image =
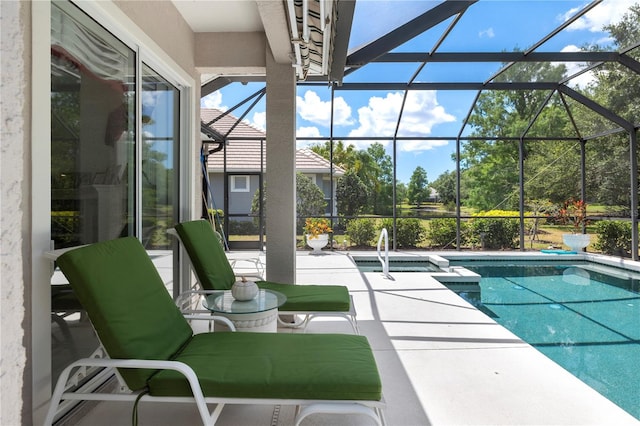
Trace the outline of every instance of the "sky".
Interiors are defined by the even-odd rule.
[[[469,8],[437,52],[487,52],[524,50],[541,40],[589,2],[572,0],[541,0],[535,1],[481,0]],[[346,137],[373,137],[371,141],[344,141],[362,150],[374,142],[382,143],[390,156],[393,152],[390,139],[395,133],[404,96],[402,91],[361,92],[336,90],[334,96],[334,141]],[[477,92],[447,91],[409,91],[398,131],[400,137],[454,137],[460,133],[463,121],[470,109]],[[424,0],[401,1],[357,0],[349,48],[353,49],[379,37],[391,29],[440,2]],[[537,51],[578,51],[587,44],[609,45],[610,41],[602,26],[619,22],[634,0],[604,0],[585,16],[541,46]],[[455,140],[408,140],[397,141],[397,179],[407,185],[414,170],[419,166],[426,170],[428,181],[434,181],[442,172],[456,170],[452,156],[455,152]],[[299,149],[317,141],[304,141],[305,137],[330,137],[331,91],[327,86],[299,86],[297,93],[297,120],[296,131]],[[442,64],[430,63],[416,77],[415,82],[462,81],[476,82],[486,80],[501,68],[501,64],[492,63]],[[369,64],[344,78],[344,82],[408,82],[417,70],[419,64]],[[201,99],[201,107],[226,110],[264,87],[264,83],[250,83],[246,85],[232,84]],[[448,25],[446,21],[393,50],[400,52],[429,52]],[[265,129],[266,114],[264,99],[247,114],[246,120],[255,127]],[[584,87],[592,77],[587,73],[571,83]],[[581,64],[568,64],[569,75],[578,70]],[[234,111],[235,116],[242,115],[246,107]],[[471,129],[465,128],[461,134],[468,134]]]

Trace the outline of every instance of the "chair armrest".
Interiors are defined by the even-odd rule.
[[[178,295],[175,300],[175,303],[183,313],[191,310],[191,304],[194,302],[196,298],[201,298],[204,296],[223,292],[219,290],[186,290]]]
[[[232,321],[225,317],[213,315],[206,316],[201,314],[196,314],[188,313],[183,315],[185,319],[190,320],[217,321],[225,324],[230,330],[230,331],[235,332],[236,328]],[[209,310],[207,313],[211,313]],[[197,310],[193,312],[198,312]]]
[[[244,259],[229,259],[229,263],[237,277],[238,276],[258,276],[261,280],[264,279],[265,267],[264,263],[258,258],[248,258]],[[246,268],[240,264],[244,262],[251,264],[251,269],[254,269],[256,275],[247,274],[243,274],[242,271]]]

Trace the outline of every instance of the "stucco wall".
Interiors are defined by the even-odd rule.
[[[23,425],[23,398],[30,398],[23,394],[23,383],[31,379],[25,376],[26,356],[25,339],[25,300],[30,280],[28,256],[30,244],[29,231],[29,169],[27,161],[29,157],[29,104],[30,94],[27,82],[30,74],[30,24],[30,6],[28,2],[2,0],[0,4],[1,50],[1,94],[0,193],[0,254],[1,258],[0,345],[0,425]]]
[[[194,54],[195,36],[191,29],[171,1],[142,1],[118,0],[113,2],[159,46],[181,66],[188,72],[194,71]]]

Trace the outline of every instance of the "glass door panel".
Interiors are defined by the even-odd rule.
[[[87,244],[134,234],[133,220],[134,216],[135,128],[136,93],[135,78],[136,53],[70,3],[66,2],[54,2],[51,11],[52,26],[51,63],[51,238],[56,249]],[[62,369],[76,359],[89,356],[98,348],[99,343],[82,308],[62,273],[56,269],[51,280],[52,376],[54,383]]]
[[[169,250],[171,245],[166,231],[175,224],[177,213],[177,163],[179,143],[179,90],[163,78],[147,65],[143,63],[142,72],[142,201],[142,241],[147,250]]]

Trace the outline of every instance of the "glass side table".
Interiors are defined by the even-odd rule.
[[[204,307],[214,313],[225,317],[232,321],[238,331],[265,332],[277,332],[277,324],[278,308],[286,302],[286,296],[278,291],[260,289],[257,295],[254,299],[247,301],[237,301],[233,297],[230,290],[218,292],[207,296],[203,303]],[[216,328],[226,329],[226,327],[216,324]]]

